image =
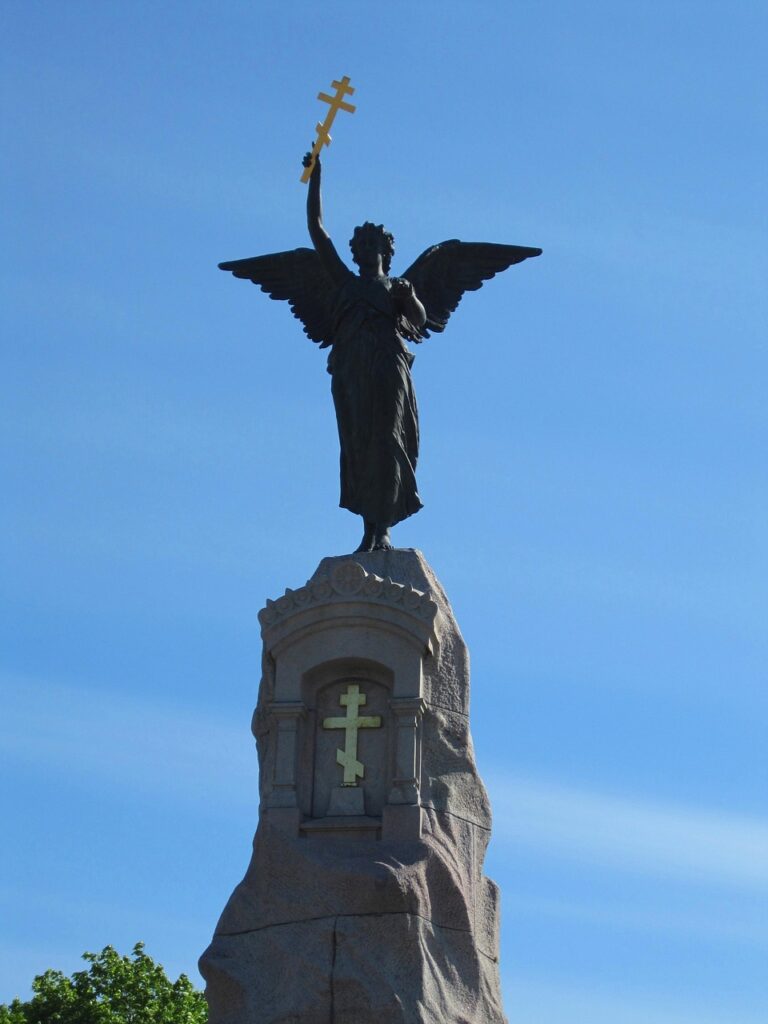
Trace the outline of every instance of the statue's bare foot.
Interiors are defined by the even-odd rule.
[[[374,550],[375,534],[375,524],[365,521],[365,527],[362,540],[355,552],[369,552]]]
[[[388,527],[379,527],[377,526],[374,531],[373,542],[371,550],[391,550],[392,546]]]

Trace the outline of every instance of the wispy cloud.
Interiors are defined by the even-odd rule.
[[[179,707],[162,700],[7,676],[1,678],[4,711],[0,724],[0,750],[18,762],[63,769],[74,777],[98,780],[191,802],[252,810],[257,798],[257,763],[246,721],[235,725],[215,719],[206,708]],[[496,844],[536,850],[571,860],[605,866],[617,870],[681,878],[698,883],[768,891],[768,822],[761,819],[568,787],[496,772],[487,778],[494,809],[494,837]]]
[[[91,785],[109,785],[204,805],[248,808],[251,814],[258,798],[257,762],[247,720],[235,726],[222,722],[203,709],[178,706],[163,700],[56,684],[39,680],[7,675],[0,677],[4,713],[0,719],[0,747],[7,759],[66,772],[72,779],[91,780]]]
[[[566,1022],[588,1022],[592,1024],[761,1024],[765,1017],[749,1009],[740,1009],[732,1006],[720,1008],[677,998],[662,992],[614,991],[589,986],[559,982],[551,977],[538,979],[522,974],[510,974],[503,977],[506,1004],[510,1019],[536,1024],[562,1024]]]
[[[768,921],[764,909],[751,893],[741,894],[739,899],[730,889],[726,898],[714,893],[703,894],[698,887],[693,897],[694,905],[670,907],[664,897],[668,895],[668,886],[657,886],[651,903],[646,892],[642,904],[630,896],[609,903],[592,897],[587,901],[569,900],[550,895],[544,896],[515,891],[514,886],[506,885],[503,898],[504,916],[515,923],[526,917],[591,926],[607,932],[635,932],[692,938],[696,941],[739,943],[750,946],[768,946]]]
[[[488,779],[494,807],[494,835],[499,842],[546,851],[567,858],[623,870],[686,878],[690,881],[768,890],[768,822],[759,819],[548,784],[533,780],[497,774]]]

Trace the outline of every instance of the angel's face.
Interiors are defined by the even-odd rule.
[[[359,266],[367,269],[375,267],[380,267],[384,253],[384,248],[381,238],[370,232],[362,235],[357,241],[354,255]]]
[[[351,245],[354,260],[357,264],[363,276],[380,275],[386,272],[392,249],[391,236],[387,234],[382,225],[375,225],[368,222],[355,230]]]

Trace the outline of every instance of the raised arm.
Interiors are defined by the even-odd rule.
[[[340,283],[349,273],[348,269],[340,258],[330,237],[324,227],[322,219],[322,207],[320,187],[321,175],[321,168],[319,156],[317,154],[309,182],[307,200],[307,216],[308,228],[311,240],[321,260],[326,273],[336,282]],[[303,165],[308,167],[311,160],[311,154],[307,153],[303,160]]]

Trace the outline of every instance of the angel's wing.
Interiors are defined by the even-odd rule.
[[[325,270],[316,250],[302,247],[294,250],[251,258],[220,263],[218,268],[230,272],[236,277],[249,280],[256,284],[273,299],[287,300],[293,313],[303,324],[305,334],[322,348],[328,347],[332,342],[332,311],[335,287]]]
[[[487,243],[468,243],[453,239],[434,245],[421,254],[402,276],[410,281],[427,314],[426,322],[420,331],[420,340],[430,336],[429,331],[442,332],[451,314],[457,307],[465,291],[472,291],[480,288],[483,282],[512,265],[530,257],[538,256],[542,250],[538,248]]]

